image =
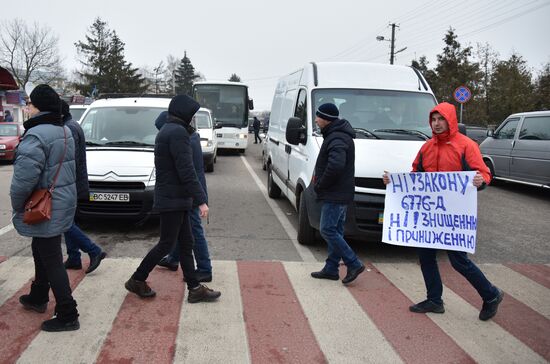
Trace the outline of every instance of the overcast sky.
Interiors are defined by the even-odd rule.
[[[248,86],[257,110],[269,110],[277,78],[293,71],[311,61],[366,61],[380,63],[389,63],[389,42],[375,40],[378,34],[390,38],[391,30],[388,24],[393,21],[400,26],[396,34],[396,50],[407,47],[405,51],[396,55],[396,64],[409,65],[412,59],[426,55],[434,68],[436,61],[435,57],[443,48],[442,38],[450,26],[454,27],[461,45],[488,43],[505,59],[514,51],[522,55],[536,74],[550,59],[550,0],[464,0],[458,1],[424,0],[413,1],[401,0],[367,1],[358,0],[316,1],[213,0],[191,1],[96,0],[92,2],[61,0],[27,0],[23,2],[3,1],[0,20],[20,18],[30,23],[36,21],[51,28],[59,37],[59,47],[67,69],[72,70],[78,67],[74,43],[83,38],[96,17],[102,17],[126,44],[125,51],[126,59],[139,67],[156,65],[170,54],[182,58],[185,50],[195,68],[209,80],[227,80],[232,73],[237,73]]]

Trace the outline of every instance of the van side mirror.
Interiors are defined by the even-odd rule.
[[[223,127],[223,124],[220,122],[215,122],[214,127],[214,129],[219,129]]]
[[[495,136],[494,131],[493,129],[488,129],[487,132],[487,136],[489,137],[493,137]]]
[[[289,118],[286,130],[286,138],[287,142],[291,144],[296,145],[301,144],[299,143],[305,144],[307,140],[306,128],[303,125],[302,120],[296,117]]]
[[[249,97],[248,102],[248,106],[249,110],[253,110],[254,108],[253,99],[250,99]]]

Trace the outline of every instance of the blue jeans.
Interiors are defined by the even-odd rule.
[[[67,247],[68,261],[72,263],[81,263],[81,257],[80,250],[85,251],[83,252],[88,253],[91,257],[99,255],[103,251],[100,247],[92,242],[80,229],[74,222],[68,231],[64,233],[65,242]]]
[[[338,274],[339,262],[343,260],[348,269],[356,269],[362,265],[357,256],[344,239],[344,225],[346,217],[347,205],[328,202],[324,202],[321,209],[320,226],[320,231],[321,235],[327,243],[328,247],[328,257],[324,269],[329,274]]]
[[[190,216],[191,227],[194,240],[193,252],[196,263],[196,272],[211,274],[212,272],[211,260],[209,255],[208,244],[206,240],[200,216],[200,211],[198,206],[191,211]],[[179,246],[180,242],[178,241],[173,248],[169,255],[169,259],[171,262],[175,262],[179,261]]]
[[[466,278],[477,291],[484,301],[489,301],[495,298],[498,294],[496,287],[494,287],[476,265],[470,260],[465,252],[453,251],[447,251],[450,262],[453,268]],[[436,259],[437,249],[419,248],[418,252],[421,268],[427,291],[427,299],[438,304],[443,303],[442,298],[443,287]]]

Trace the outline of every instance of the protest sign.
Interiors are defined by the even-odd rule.
[[[475,253],[477,222],[477,189],[472,182],[476,172],[465,172],[393,173],[389,175],[391,183],[386,186],[385,206],[383,220],[383,242],[395,245],[460,251]]]

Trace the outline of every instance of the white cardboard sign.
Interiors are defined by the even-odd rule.
[[[476,171],[468,172],[431,172],[393,173],[389,175],[391,182],[386,187],[385,207],[383,219],[383,232],[382,241],[389,244],[404,246],[461,251],[475,253],[477,224],[477,189],[472,183]]]

